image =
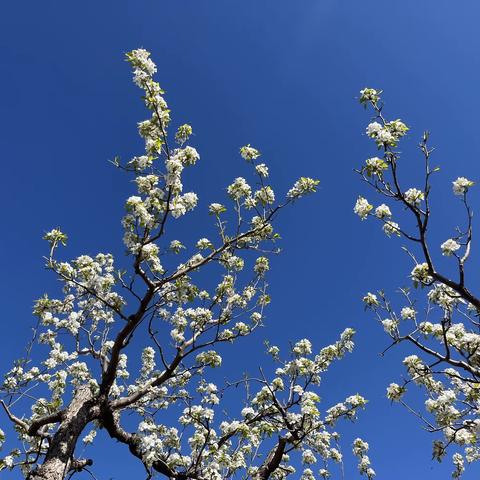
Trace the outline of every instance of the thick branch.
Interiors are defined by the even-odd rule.
[[[285,449],[287,442],[286,438],[280,437],[277,446],[271,450],[263,464],[255,475],[253,480],[268,480],[270,477],[279,466],[281,462]]]
[[[480,372],[476,369],[467,363],[462,361],[457,360],[444,356],[424,345],[417,340],[411,335],[407,335],[405,338],[411,342],[424,352],[437,358],[439,361],[447,363],[458,368],[460,368],[472,374],[476,378],[478,378]]]
[[[126,432],[121,426],[119,420],[119,414],[114,412],[109,407],[104,407],[100,420],[103,425],[111,437],[128,446],[129,450],[133,455],[141,460],[143,457],[140,444],[140,439],[138,435]],[[153,463],[152,468],[158,472],[166,476],[170,479],[178,478],[178,475],[166,463],[161,460],[158,460]]]
[[[62,421],[64,415],[64,411],[61,411],[50,414],[51,415],[46,415],[32,421],[29,426],[27,431],[28,435],[33,436],[41,434],[38,430],[43,426],[48,424],[57,423]]]

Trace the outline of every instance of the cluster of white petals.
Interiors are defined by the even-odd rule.
[[[470,187],[471,188],[474,184],[474,182],[464,177],[459,177],[454,181],[452,183],[453,187],[453,191],[455,195],[463,195],[467,193]]]
[[[442,254],[446,256],[450,256],[460,249],[461,245],[455,240],[453,239],[449,239],[444,242],[441,245]]]
[[[368,201],[367,199],[360,196],[359,196],[354,207],[354,213],[358,215],[359,216],[361,220],[365,220],[368,216],[373,207]]]
[[[416,205],[420,204],[420,202],[424,200],[424,194],[422,191],[415,188],[409,188],[404,194],[405,199],[408,203],[412,205]]]

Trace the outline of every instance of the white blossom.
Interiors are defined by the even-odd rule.
[[[464,177],[459,177],[454,181],[452,183],[453,187],[453,191],[455,195],[463,195],[468,192],[469,188],[471,188],[474,184],[474,182]]]
[[[317,180],[307,177],[302,177],[296,181],[292,188],[287,192],[287,198],[297,199],[307,194],[315,192],[317,187],[320,182]]]
[[[382,228],[385,234],[389,237],[392,235],[401,236],[401,232],[400,227],[397,223],[389,220],[384,223]]]
[[[442,254],[446,256],[450,256],[455,253],[459,248],[460,250],[460,245],[456,240],[452,239],[449,239],[444,242],[441,245]]]
[[[222,204],[216,203],[212,203],[209,207],[209,211],[211,214],[218,215],[226,211],[226,209]]]
[[[369,292],[363,297],[363,301],[367,306],[371,307],[374,306],[378,306],[379,304],[378,300],[376,295],[370,292]]]
[[[230,195],[233,200],[238,200],[244,197],[250,196],[251,192],[251,188],[243,177],[238,177],[227,189],[228,194]]]
[[[388,165],[386,161],[377,157],[373,157],[366,160],[366,165],[365,170],[368,176],[376,176],[381,177],[384,171],[388,169]]]
[[[432,278],[429,274],[430,270],[427,263],[422,263],[416,265],[411,272],[411,277],[414,282],[424,283],[425,284],[431,283],[433,279]]]
[[[385,204],[381,204],[375,209],[375,213],[376,217],[382,219],[390,217],[392,215],[389,207]]]
[[[261,188],[255,192],[255,199],[264,205],[269,205],[274,203],[275,199],[275,197],[274,192],[270,186],[266,186]]]
[[[382,125],[380,123],[376,122],[371,122],[367,127],[366,132],[369,137],[373,137],[377,135],[382,129]]]
[[[361,220],[365,220],[368,216],[373,207],[371,204],[369,204],[368,200],[360,196],[359,196],[356,202],[354,209],[354,213],[358,215],[361,219]]]
[[[96,436],[96,430],[91,430],[88,434],[84,436],[83,440],[82,440],[85,445],[93,443],[94,439]]]
[[[415,188],[410,188],[404,193],[404,197],[407,202],[412,205],[419,205],[424,199],[424,193],[421,191]]]
[[[403,307],[400,314],[402,319],[407,320],[407,319],[414,320],[416,317],[416,312],[413,308],[409,307]]]
[[[405,388],[400,386],[399,385],[395,383],[391,383],[387,389],[387,398],[393,401],[398,401],[401,399],[405,392]]]
[[[248,144],[248,145],[241,147],[240,152],[241,155],[245,160],[250,161],[254,160],[260,156],[260,152],[256,149],[252,147]]]
[[[255,166],[255,169],[258,174],[259,175],[264,178],[268,177],[269,174],[267,165],[266,165],[263,163]]]

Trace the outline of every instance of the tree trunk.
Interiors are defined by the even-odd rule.
[[[64,415],[61,423],[58,429],[53,436],[43,464],[34,471],[29,474],[28,480],[63,480],[70,469],[74,451],[79,436],[85,427],[91,421],[91,403],[92,395],[89,386],[81,386],[76,391]]]

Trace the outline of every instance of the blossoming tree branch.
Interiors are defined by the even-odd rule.
[[[473,291],[467,275],[467,265],[472,249],[473,214],[467,195],[475,183],[462,176],[453,181],[453,193],[459,200],[465,216],[452,232],[452,236],[437,245],[430,241],[432,177],[440,170],[432,167],[430,159],[433,150],[429,145],[429,133],[425,132],[419,146],[423,161],[423,181],[418,187],[405,188],[400,174],[402,163],[397,145],[409,128],[399,120],[390,121],[384,117],[380,91],[368,88],[361,91],[360,103],[373,109],[374,118],[365,131],[375,143],[382,156],[370,158],[357,172],[383,202],[374,207],[366,198],[359,196],[353,211],[363,220],[372,217],[381,224],[385,235],[402,237],[407,243],[403,248],[412,261],[411,280],[415,290],[405,286],[399,289],[400,301],[395,303],[382,291],[367,294],[363,299],[367,307],[372,309],[391,341],[390,347],[401,344],[409,344],[415,353],[404,358],[407,376],[401,383],[391,383],[387,390],[387,396],[391,401],[399,402],[421,419],[425,428],[438,435],[433,444],[433,457],[441,461],[449,447],[453,448],[454,479],[460,477],[465,469],[465,458],[469,464],[480,459],[479,435],[480,431],[480,336],[479,331],[480,299]],[[420,413],[406,401],[404,396],[411,385],[416,385],[423,389],[427,397],[425,404],[426,414]],[[394,221],[394,206],[398,216],[404,209],[410,218],[410,224],[403,226]],[[453,264],[454,275],[449,274],[452,269],[440,268],[439,256],[447,257]]]
[[[269,182],[268,165],[259,162],[260,152],[249,145],[240,149],[241,157],[251,164],[254,187],[239,176],[227,189],[229,204],[213,203],[207,208],[218,235],[212,240],[195,231],[186,240],[168,237],[170,224],[197,207],[197,194],[183,191],[182,172],[200,159],[197,150],[187,144],[193,128],[183,124],[169,137],[170,113],[159,84],[152,78],[157,70],[147,51],[140,49],[126,54],[151,117],[137,125],[146,151],[125,164],[115,159],[115,165],[133,178],[138,192],[126,200],[123,220],[124,242],[132,266],[127,271],[116,269],[112,254],[82,255],[68,262],[59,259],[59,248],[66,245],[67,235],[57,228],[44,235],[50,247],[45,266],[63,283],[63,292],[57,299],[46,295],[36,302],[34,312],[40,322],[24,354],[6,374],[1,389],[2,420],[11,422],[0,431],[0,442],[6,451],[0,463],[0,470],[20,470],[25,478],[33,480],[59,480],[95,470],[95,437],[100,429],[112,439],[111,451],[129,452],[131,459],[144,467],[147,479],[155,475],[174,480],[215,480],[237,478],[257,480],[293,478],[328,478],[333,464],[342,462],[336,423],[342,418],[353,420],[366,401],[357,393],[320,413],[318,390],[320,379],[331,363],[353,349],[353,330],[345,329],[337,342],[314,353],[309,339],[300,340],[283,354],[272,344],[267,352],[276,372],[270,378],[261,367],[257,376],[232,378],[223,386],[210,382],[211,369],[220,368],[223,362],[218,347],[249,338],[261,325],[269,298],[265,279],[278,235],[272,225],[282,209],[315,190],[318,180],[301,177],[279,202]],[[359,473],[371,479],[374,475],[367,453],[369,444],[357,438],[352,449],[359,462]],[[221,400],[230,387],[245,387],[245,400],[227,415]],[[133,337],[147,339],[141,350],[134,348]]]

